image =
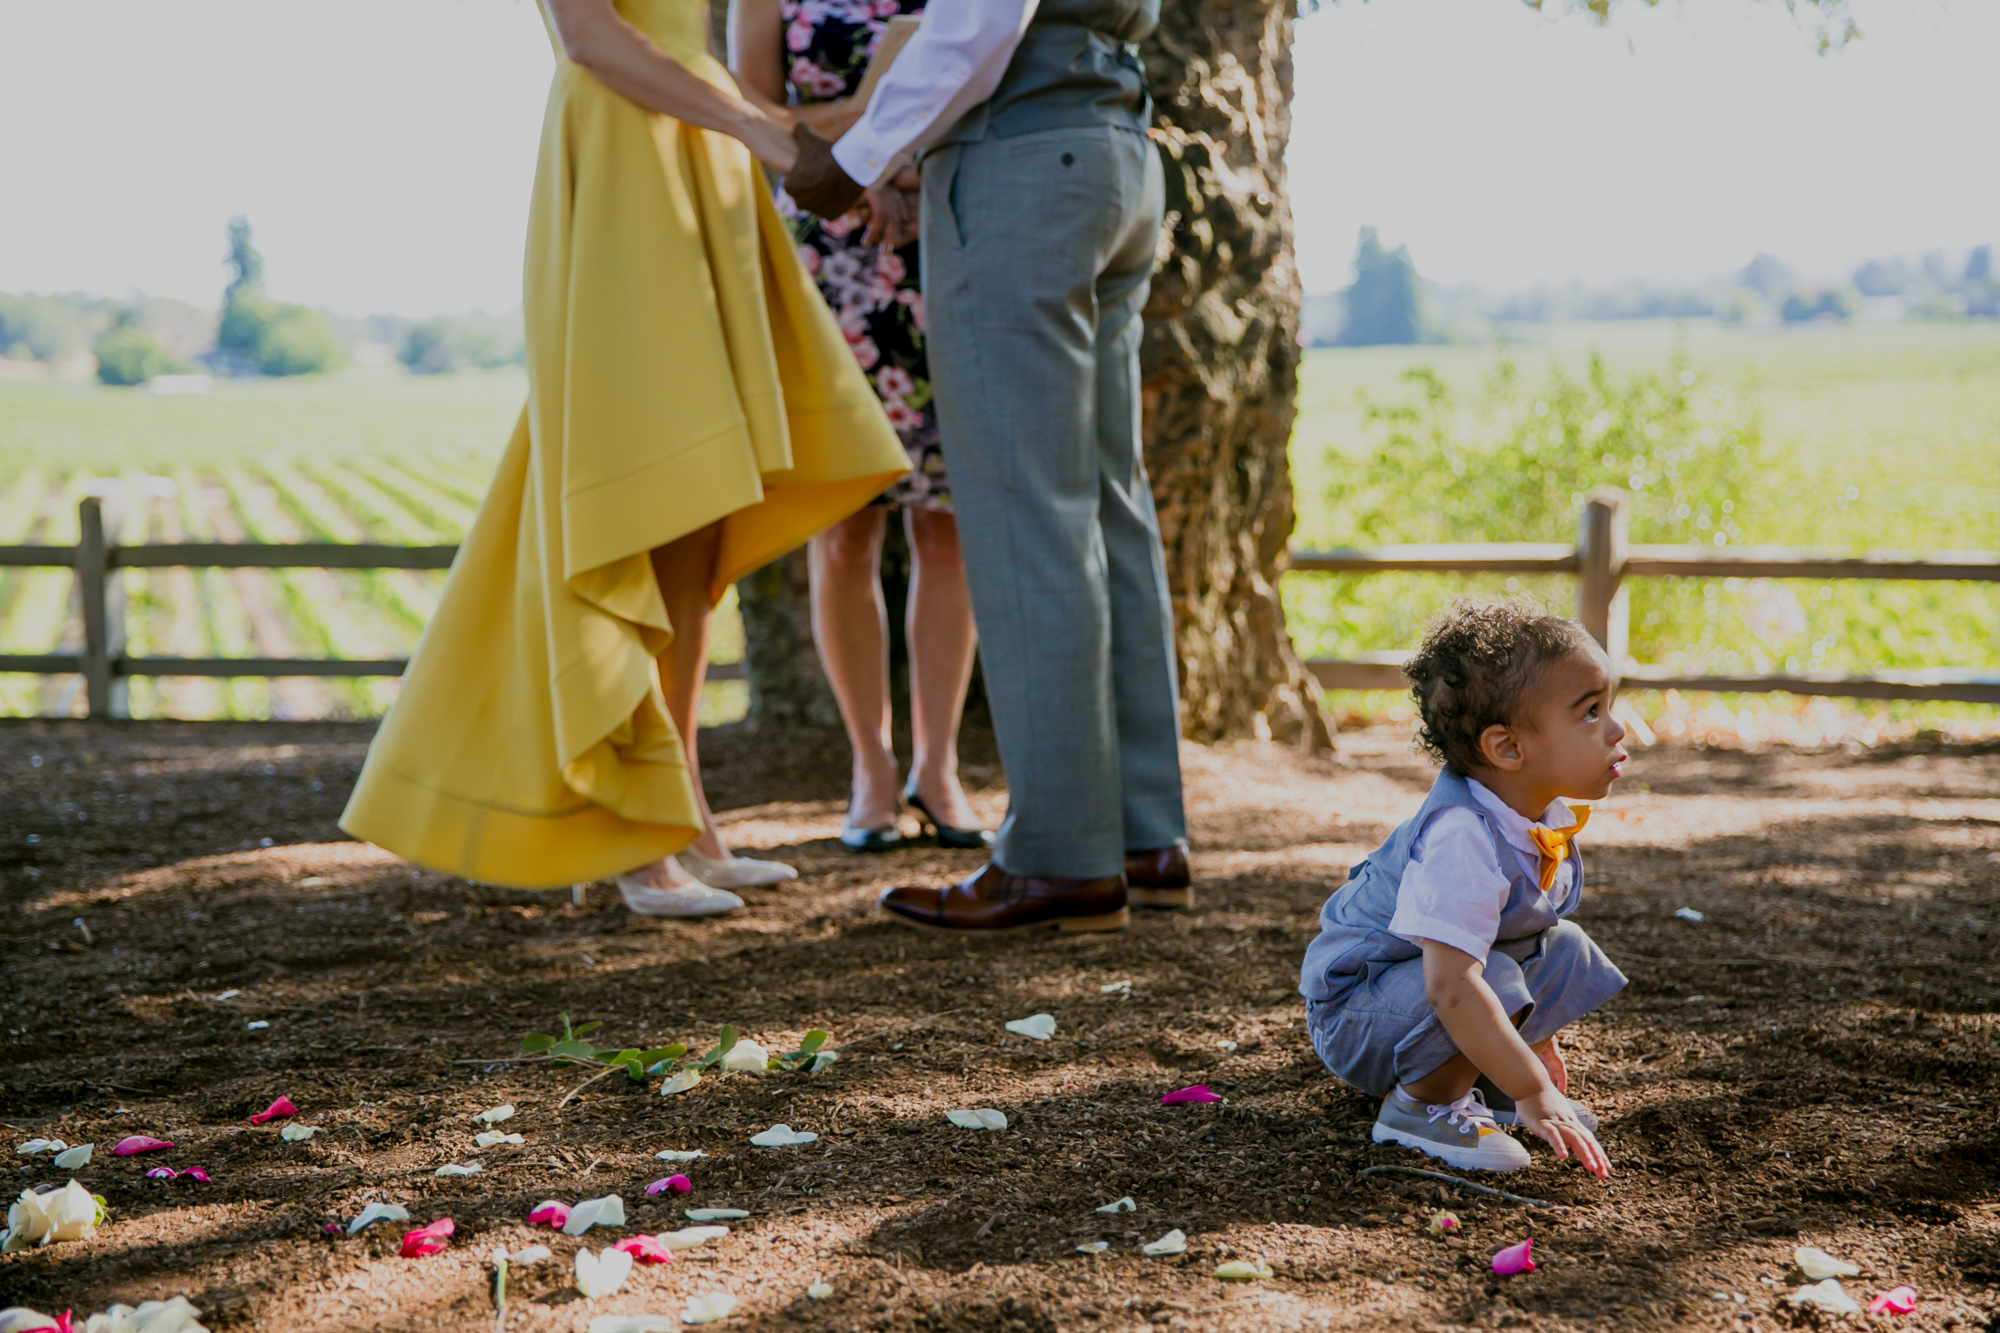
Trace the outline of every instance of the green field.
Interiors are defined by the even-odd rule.
[[[1492,346],[1317,350],[1306,355],[1293,453],[1302,546],[1417,540],[1570,540],[1578,489],[1640,469],[1635,540],[1710,540],[1709,521],[1736,542],[1869,549],[2000,549],[2000,328],[1907,325],[1757,332],[1704,324],[1552,326],[1544,340]],[[444,542],[460,537],[526,394],[519,371],[434,377],[362,370],[322,380],[225,382],[208,396],[166,397],[87,384],[0,382],[0,544],[74,541],[76,500],[95,484],[150,475],[175,481],[174,495],[120,504],[124,541],[194,540]],[[1665,580],[1634,588],[1634,656],[1716,670],[2000,667],[2000,586]],[[149,655],[396,656],[410,651],[442,576],[412,571],[128,571],[130,652]],[[1523,588],[1521,581],[1392,575],[1363,580],[1301,574],[1287,581],[1287,603],[1302,652],[1327,656],[1412,646],[1428,614],[1463,587]],[[395,689],[391,681],[186,679],[133,682],[135,716],[349,716],[379,713]],[[66,571],[0,570],[0,652],[45,653],[77,641]],[[73,680],[0,675],[0,715],[69,713],[82,707]],[[1991,727],[1995,709],[1890,709],[1899,719]],[[1679,439],[1686,517],[1655,474]],[[741,685],[711,686],[711,717],[740,713]],[[719,661],[741,654],[732,607],[720,633]],[[1565,605],[1566,582],[1527,580],[1526,590]],[[1407,374],[1420,366],[1435,374],[1429,401]],[[1600,387],[1586,379],[1593,350],[1606,366]],[[1387,701],[1348,695],[1339,705],[1379,709]],[[1511,388],[1493,387],[1502,362],[1515,366]],[[1580,438],[1549,443],[1560,420]]]
[[[1558,402],[1550,383],[1559,373],[1576,386],[1596,353],[1615,392],[1602,403],[1616,419],[1642,380],[1685,395],[1687,443],[1708,465],[1683,486],[1696,511],[1706,497],[1736,543],[1883,550],[2000,549],[2000,327],[1965,325],[1886,325],[1788,330],[1738,330],[1705,322],[1551,326],[1544,337],[1507,346],[1313,350],[1306,355],[1292,456],[1302,547],[1411,541],[1573,540],[1572,494],[1604,481],[1622,485],[1644,438],[1630,431],[1600,459],[1587,443],[1553,451],[1589,474],[1565,479],[1523,518],[1518,480],[1492,461],[1541,405]],[[2000,667],[2000,584],[1667,579],[1632,585],[1632,650],[1636,659],[1714,672]],[[1574,593],[1568,580],[1295,576],[1286,583],[1288,610],[1302,653],[1322,657],[1414,646],[1425,618],[1463,588],[1526,591],[1565,607]],[[1991,730],[1996,710],[1976,706],[1866,707],[1903,724]],[[1652,518],[1635,502],[1634,541],[1712,540],[1710,530],[1671,522],[1669,490],[1654,477]],[[1399,423],[1368,409],[1423,400],[1410,372],[1430,368],[1449,397],[1436,421],[1422,411]],[[1746,460],[1698,444],[1706,433],[1750,442]],[[1502,361],[1515,365],[1515,389],[1495,398],[1490,381]],[[1775,695],[1754,707],[1796,713],[1809,705]],[[1582,392],[1575,414],[1586,417],[1604,396]],[[1463,476],[1436,469],[1440,456],[1463,461]],[[1670,410],[1661,406],[1645,424],[1675,426]],[[1517,466],[1534,453],[1516,448],[1508,461]],[[1390,495],[1367,484],[1388,477]]]

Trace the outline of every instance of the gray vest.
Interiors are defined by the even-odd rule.
[[[1120,126],[1143,132],[1151,121],[1151,101],[1135,46],[1157,27],[1160,0],[1042,0],[992,97],[968,112],[938,143],[974,142],[989,135],[1009,137],[1043,130],[1098,125]]]
[[[1551,900],[1528,873],[1517,850],[1504,839],[1490,813],[1475,798],[1464,779],[1446,770],[1441,773],[1417,814],[1396,829],[1385,843],[1350,871],[1348,882],[1327,901],[1320,915],[1321,933],[1308,949],[1302,966],[1300,992],[1310,1001],[1334,1000],[1370,975],[1370,969],[1421,957],[1421,947],[1389,933],[1403,875],[1415,846],[1430,822],[1446,809],[1461,808],[1475,812],[1490,832],[1502,871],[1513,871],[1494,947],[1519,961],[1531,955],[1538,937],[1577,907],[1584,878],[1581,854],[1572,843],[1571,856],[1575,869],[1560,902]]]

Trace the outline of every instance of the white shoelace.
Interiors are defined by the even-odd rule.
[[[1475,1088],[1453,1103],[1445,1104],[1428,1104],[1425,1108],[1428,1118],[1433,1123],[1442,1117],[1452,1129],[1475,1129],[1481,1124],[1496,1125],[1489,1108],[1485,1105],[1481,1093]]]

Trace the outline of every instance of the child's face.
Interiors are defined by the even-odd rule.
[[[1490,762],[1512,773],[1517,781],[1552,799],[1564,796],[1593,801],[1604,797],[1629,756],[1621,744],[1626,730],[1610,716],[1610,682],[1601,653],[1574,653],[1548,666],[1525,701],[1519,726],[1489,729],[1489,733],[1504,731],[1507,736],[1492,738],[1498,745],[1484,745]]]

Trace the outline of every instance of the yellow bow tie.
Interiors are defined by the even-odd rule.
[[[1590,807],[1572,804],[1571,809],[1576,821],[1572,826],[1564,829],[1552,829],[1537,823],[1529,826],[1530,836],[1540,851],[1539,886],[1544,892],[1551,887],[1562,863],[1568,858],[1574,838],[1586,826],[1590,813]]]

